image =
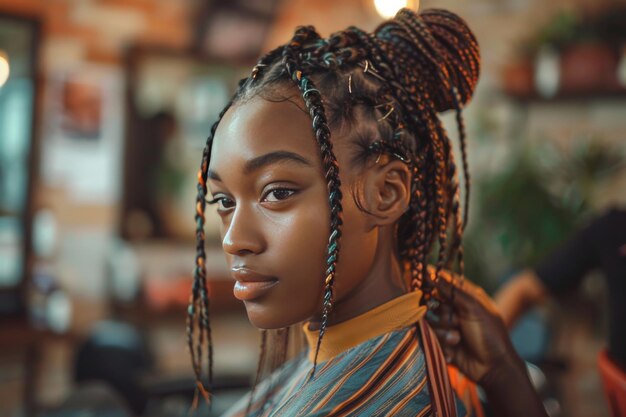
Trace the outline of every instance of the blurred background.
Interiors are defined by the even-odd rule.
[[[197,170],[205,137],[240,77],[247,75],[260,54],[289,39],[296,25],[313,23],[324,36],[353,24],[371,31],[387,15],[412,2],[361,0],[0,0],[0,416],[64,415],[85,405],[127,411],[129,415],[178,416],[187,414],[194,384],[185,341],[184,322],[195,250],[192,214]],[[462,15],[476,34],[481,46],[484,70],[474,99],[465,112],[473,190],[466,246],[467,275],[492,292],[516,271],[538,262],[589,220],[612,207],[626,206],[626,1],[609,0],[477,0],[469,2],[422,0],[420,8],[443,7]],[[608,416],[595,357],[606,343],[606,283],[600,273],[589,273],[574,292],[533,312],[519,332],[519,351],[542,369],[548,380],[544,397],[552,416]],[[218,242],[215,216],[208,219],[209,266],[218,386],[232,389],[218,398],[217,411],[248,384],[257,362],[258,336],[235,299]],[[453,115],[443,115],[453,138],[456,134]]]

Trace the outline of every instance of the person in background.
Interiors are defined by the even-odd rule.
[[[619,208],[613,208],[596,218],[585,227],[577,231],[564,243],[535,267],[523,270],[511,279],[495,294],[494,299],[506,325],[511,327],[526,310],[543,302],[550,297],[557,297],[577,288],[585,275],[592,270],[600,270],[606,280],[608,299],[609,336],[607,349],[600,354],[599,364],[611,408],[622,407],[622,412],[626,413],[626,246],[626,210]],[[621,391],[614,395],[614,388],[621,386]],[[617,397],[623,398],[618,406]]]

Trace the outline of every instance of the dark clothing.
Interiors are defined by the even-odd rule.
[[[549,291],[555,295],[562,294],[575,288],[588,271],[598,268],[604,275],[607,281],[609,307],[609,354],[622,368],[626,370],[626,210],[612,209],[575,234],[562,246],[535,268],[536,273]]]

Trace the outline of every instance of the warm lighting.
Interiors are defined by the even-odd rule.
[[[0,50],[0,87],[2,87],[6,82],[9,76],[10,72],[8,57],[4,52]]]
[[[413,10],[417,10],[419,6],[419,0],[374,0],[374,5],[379,15],[386,19],[394,17],[397,12],[402,8],[409,8]]]

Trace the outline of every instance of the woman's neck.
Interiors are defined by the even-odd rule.
[[[379,233],[379,242],[372,266],[369,272],[359,285],[339,300],[335,301],[329,320],[329,325],[337,324],[358,316],[393,299],[407,293],[404,276],[404,268],[392,249],[392,233]],[[319,315],[310,320],[309,329],[314,330],[319,328]]]

